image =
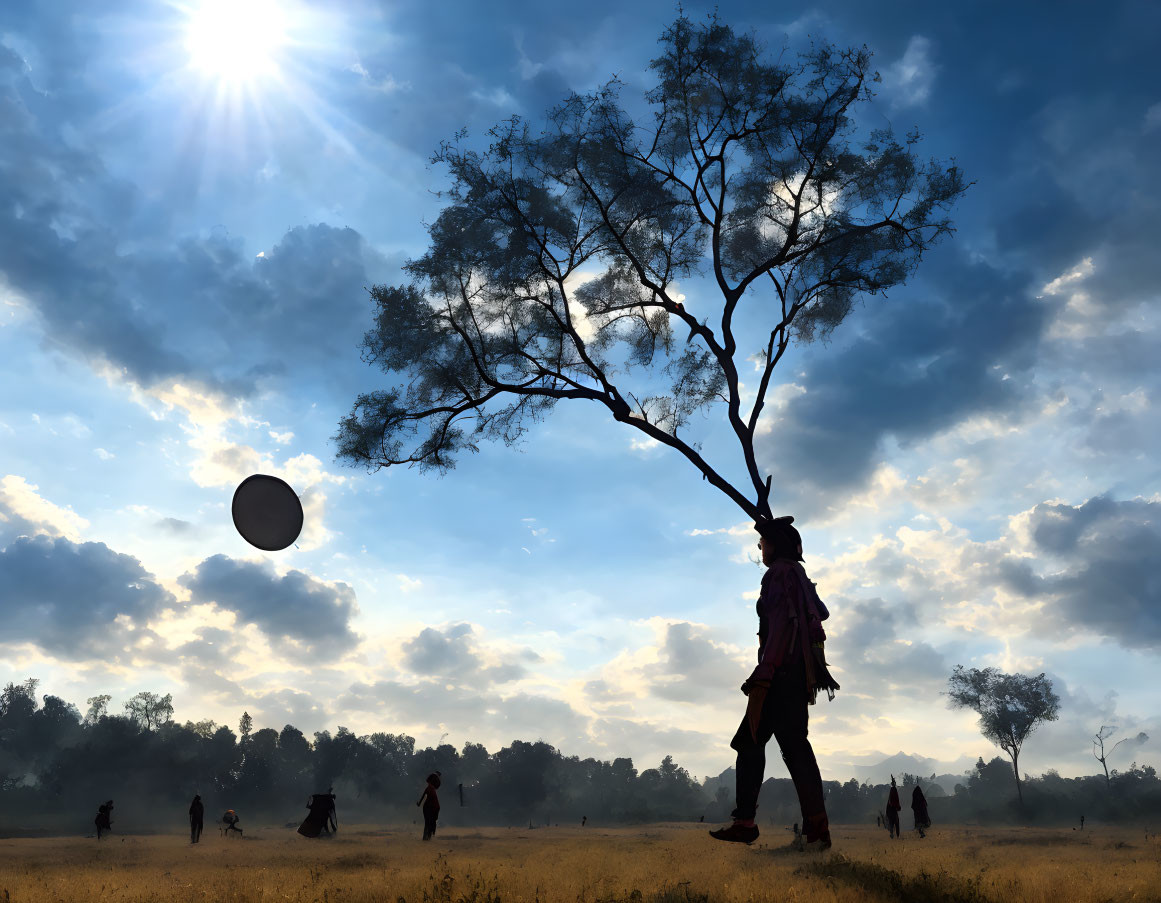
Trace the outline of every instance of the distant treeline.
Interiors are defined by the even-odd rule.
[[[0,827],[9,832],[22,829],[89,830],[99,802],[115,799],[114,829],[124,831],[180,829],[194,792],[204,797],[208,822],[233,807],[247,823],[294,824],[304,816],[307,796],[334,786],[340,820],[399,824],[417,819],[416,801],[430,771],[442,772],[441,824],[535,826],[578,823],[584,815],[590,824],[725,820],[733,804],[732,769],[701,784],[667,755],[657,767],[638,771],[629,757],[605,761],[566,756],[544,742],[517,741],[491,754],[482,744],[467,742],[461,751],[448,744],[417,750],[412,736],[379,732],[359,737],[344,727],[315,733],[311,742],[293,725],[255,730],[249,715],[243,715],[238,733],[209,721],[174,723],[170,698],[143,692],[128,702],[123,715],[107,714],[108,696],[92,697],[85,717],[74,704],[49,694],[38,704],[34,679],[0,692]],[[986,821],[1056,823],[1079,821],[1137,820],[1161,811],[1161,784],[1151,766],[1092,777],[1064,779],[1051,772],[1027,783],[1024,809],[1018,808],[1009,764],[999,757],[978,765],[949,795],[932,779],[921,779],[935,822]],[[887,783],[873,785],[825,781],[828,811],[834,823],[872,823],[887,799]],[[799,819],[796,798],[789,779],[769,779],[761,791],[759,822],[787,825]],[[902,774],[905,825],[914,776]]]

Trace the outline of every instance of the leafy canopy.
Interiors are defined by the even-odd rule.
[[[949,681],[949,697],[954,708],[971,708],[980,715],[980,729],[984,737],[998,746],[1015,759],[1027,737],[1040,722],[1057,720],[1060,701],[1043,673],[1035,677],[1005,673],[993,668],[964,670],[963,666],[956,666]]]
[[[512,443],[561,399],[582,399],[606,406],[613,418],[684,454],[706,479],[753,517],[769,516],[770,481],[755,459],[754,439],[775,368],[792,339],[808,342],[834,331],[860,296],[881,294],[905,281],[930,245],[953,230],[946,212],[967,187],[956,166],[917,157],[918,133],[899,139],[885,128],[857,137],[852,115],[877,79],[868,50],[815,46],[790,61],[765,61],[759,44],[712,17],[699,27],[681,15],[660,37],[661,53],[650,65],[658,83],[645,97],[653,109],[652,123],[638,123],[622,108],[617,78],[590,94],[574,94],[550,112],[540,134],[518,116],[493,127],[486,152],[466,148],[462,131],[432,157],[450,170],[449,203],[429,227],[430,247],[405,266],[409,284],[371,288],[377,317],[362,346],[364,359],[396,378],[394,386],[360,395],[336,435],[340,458],[373,470],[405,463],[446,473],[461,450],[477,451],[480,438]],[[693,413],[723,407],[751,485],[734,487],[681,434]],[[721,297],[709,316],[696,316],[675,287],[679,279],[710,275]],[[761,377],[747,411],[739,382],[738,355],[757,361]],[[739,326],[739,304],[747,297],[762,327]]]

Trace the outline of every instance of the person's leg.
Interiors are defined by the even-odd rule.
[[[752,821],[756,814],[757,802],[764,775],[765,763],[765,745],[769,738],[769,733],[763,734],[764,724],[760,723],[757,739],[751,735],[748,718],[744,717],[730,744],[736,752],[736,808],[731,812],[736,821]],[[769,705],[768,701],[764,707],[762,721],[766,721],[765,712]]]
[[[803,831],[808,843],[822,839],[829,844],[829,831],[820,772],[808,736],[808,712],[806,694],[805,674],[799,669],[777,674],[772,684],[763,715],[763,721],[769,714],[772,724],[772,732],[780,747],[784,761],[797,791],[803,819]]]

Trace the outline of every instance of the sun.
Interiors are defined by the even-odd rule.
[[[185,34],[185,45],[190,57],[190,65],[205,77],[229,83],[248,83],[279,74],[279,56],[286,42],[284,18],[275,0],[205,0],[190,11]]]

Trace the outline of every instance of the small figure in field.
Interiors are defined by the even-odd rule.
[[[921,838],[925,838],[925,829],[930,828],[931,822],[928,812],[927,802],[917,782],[913,792],[911,807],[913,811],[915,828],[918,832]]]
[[[109,800],[99,806],[97,814],[94,820],[97,832],[97,839],[100,840],[103,832],[111,831],[111,813],[114,806],[113,800]]]
[[[328,793],[311,794],[306,805],[310,812],[296,831],[306,837],[316,838],[324,834],[330,837],[330,825],[334,824],[337,831],[337,823],[334,816],[335,808],[335,798],[332,792],[333,788],[328,788]]]
[[[191,843],[198,843],[203,830],[204,808],[200,795],[195,795],[190,805],[189,810],[191,837]]]
[[[877,827],[881,828],[883,826],[882,823],[882,816],[881,814],[877,814],[877,818],[876,819],[877,823]]]
[[[1084,830],[1084,825],[1085,817],[1082,813],[1080,820],[1080,824],[1081,830]]]
[[[423,793],[417,802],[417,806],[422,806],[424,821],[424,830],[422,839],[425,841],[429,840],[434,836],[440,808],[437,791],[441,782],[441,774],[438,770],[427,776],[427,783]]]
[[[808,736],[808,705],[814,704],[820,688],[831,698],[839,687],[827,669],[822,647],[826,637],[821,622],[830,616],[802,566],[802,541],[790,518],[762,519],[755,523],[763,562],[768,568],[762,580],[757,608],[760,643],[757,667],[740,688],[748,698],[747,710],[730,744],[736,752],[736,804],[732,825],[709,833],[717,840],[751,843],[760,835],[754,820],[765,768],[765,747],[771,737],[776,738],[799,798],[806,840],[828,850],[831,841],[820,773]]]
[[[587,815],[583,816],[582,817],[582,827],[586,826],[587,820]]]
[[[330,786],[325,796],[327,801],[327,814],[323,829],[325,833],[329,836],[333,833],[337,833],[337,822],[336,797],[333,791],[333,786]]]
[[[232,831],[238,833],[241,837],[243,830],[238,826],[240,822],[240,818],[233,809],[229,809],[224,814],[222,818],[222,831],[223,835],[227,835]]]
[[[891,837],[895,838],[901,835],[900,822],[899,814],[901,807],[900,801],[895,779],[892,774],[891,779],[891,784],[886,812],[886,818]]]

